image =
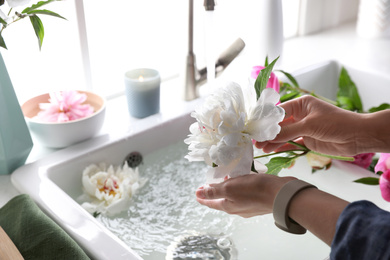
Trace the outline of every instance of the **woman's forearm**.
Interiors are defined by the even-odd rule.
[[[390,110],[385,110],[377,112],[366,114],[361,114],[362,119],[359,125],[360,125],[356,133],[356,142],[358,146],[358,150],[362,153],[371,152],[375,152],[390,153],[390,136],[389,132],[390,126]]]
[[[307,229],[327,244],[331,245],[335,233],[337,220],[344,209],[349,203],[346,201],[334,196],[314,188],[306,189],[294,196],[291,202],[289,210],[289,217]]]

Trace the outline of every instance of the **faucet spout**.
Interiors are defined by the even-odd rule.
[[[207,68],[205,68],[198,70],[196,64],[196,57],[193,50],[193,19],[194,15],[193,6],[193,0],[189,0],[189,23],[188,46],[188,50],[186,62],[186,66],[184,78],[185,89],[184,90],[184,99],[187,101],[193,100],[199,97],[198,88],[202,85],[207,81]],[[245,42],[240,38],[238,38],[223,52],[220,55],[215,64],[215,77],[219,76],[224,70],[241,52],[245,46]],[[215,2],[214,0],[204,0],[204,4],[206,11],[210,11],[214,10]]]

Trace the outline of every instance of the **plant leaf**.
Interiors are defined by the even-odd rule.
[[[39,8],[44,5],[48,4],[52,2],[58,1],[62,1],[60,0],[49,0],[45,1],[39,1],[38,3],[34,4],[30,7],[24,9],[21,13],[25,13],[27,14],[31,12],[31,11]]]
[[[269,64],[268,59],[268,54],[265,59],[264,65],[266,68]]]
[[[44,36],[44,28],[42,23],[39,17],[35,15],[31,15],[33,16],[29,16],[30,20],[32,24],[36,35],[38,39],[39,47],[41,49],[42,44]]]
[[[373,158],[371,163],[367,169],[372,172],[375,173],[375,167],[378,162],[379,158],[377,157],[375,157]]]
[[[270,159],[270,160],[266,165],[268,169],[266,173],[269,174],[274,175],[278,175],[278,174],[283,168],[287,168],[291,166],[294,162],[296,158],[297,157],[274,157]]]
[[[353,101],[348,97],[343,96],[339,96],[337,99],[337,106],[344,109],[352,111],[355,111],[355,107]]]
[[[363,108],[361,100],[359,95],[358,90],[355,84],[350,77],[347,71],[343,66],[340,73],[339,82],[339,89],[337,95],[337,102],[341,104],[339,106],[352,111],[363,112]]]
[[[27,13],[30,14],[43,14],[52,16],[64,19],[66,20],[67,19],[62,16],[56,13],[49,10],[42,9],[44,10],[33,10]]]
[[[267,66],[262,70],[260,72],[255,82],[255,87],[257,99],[258,100],[260,96],[262,91],[266,88],[267,84],[273,68],[279,57],[278,57]]]
[[[371,177],[364,177],[366,178],[361,178],[354,181],[354,182],[368,185],[379,185],[379,178]]]
[[[0,32],[0,47],[7,49],[7,47],[3,38]]]
[[[257,173],[258,173],[258,172],[255,167],[254,163],[254,159],[252,162],[251,171]]]
[[[287,101],[298,97],[302,95],[299,94],[301,93],[297,91],[292,91],[280,97],[280,102],[282,103]]]
[[[390,104],[386,103],[384,103],[380,105],[379,106],[370,108],[369,111],[371,113],[380,111],[388,109],[390,109]]]
[[[299,88],[299,85],[296,79],[289,73],[282,70],[277,70],[282,73],[290,80],[294,87]]]
[[[0,17],[0,22],[3,26],[7,26],[7,22]]]

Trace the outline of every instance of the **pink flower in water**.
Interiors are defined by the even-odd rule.
[[[80,93],[76,91],[62,91],[60,92],[51,93],[50,96],[49,103],[40,103],[39,106],[42,111],[39,112],[37,116],[40,120],[47,122],[66,122],[87,117],[93,113],[93,108],[88,104],[81,104],[87,100],[86,94]]]
[[[379,181],[380,188],[382,196],[386,201],[390,202],[390,154],[388,153],[381,153],[379,160],[375,167],[375,172],[377,173],[382,172],[382,174]]]
[[[279,79],[277,77],[272,71],[266,87],[274,89],[275,91],[279,93],[280,87]],[[262,69],[263,70],[266,67],[262,66],[254,66],[252,69],[251,76],[252,78],[257,79],[258,75]]]
[[[352,162],[351,163],[359,166],[366,169],[369,167],[372,162],[372,159],[375,154],[376,153],[363,153],[361,154],[355,155],[354,158],[355,160]]]

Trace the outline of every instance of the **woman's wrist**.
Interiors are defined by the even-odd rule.
[[[318,237],[330,246],[335,233],[337,220],[344,209],[349,203],[349,202],[317,189],[305,189],[298,193],[291,201],[288,216]]]
[[[390,137],[388,134],[388,129],[390,129],[390,110],[384,110],[377,112],[373,113],[361,114],[361,119],[359,123],[358,131],[356,134],[356,141],[357,145],[361,145],[357,149],[359,153],[376,152],[390,153]]]

